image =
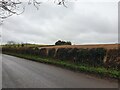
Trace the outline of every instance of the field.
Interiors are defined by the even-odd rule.
[[[51,46],[47,47],[49,46],[45,47],[44,46],[41,48],[85,48],[83,49],[90,48],[88,49],[95,48],[99,48],[112,49],[118,49],[119,46],[120,48],[120,43],[119,45],[117,44],[93,44],[89,45],[63,45],[55,46]]]
[[[118,49],[119,46],[120,48],[120,44],[95,44],[81,45],[46,45],[32,44],[28,44],[26,45],[25,43],[24,47],[33,47],[46,48],[57,48],[55,49],[60,48],[84,48],[82,49],[90,48],[88,49],[95,48],[104,48],[109,50],[110,49]],[[17,44],[13,45],[2,45],[2,47],[10,47],[8,46],[15,47],[21,47],[21,45]],[[0,46],[1,48],[1,44]]]

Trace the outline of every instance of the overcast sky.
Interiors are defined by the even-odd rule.
[[[26,6],[26,9],[24,13],[20,15],[19,16],[15,15],[5,20],[2,28],[2,42],[5,43],[8,41],[15,41],[20,43],[21,42],[37,43],[42,44],[54,44],[57,40],[61,40],[70,41],[74,44],[86,44],[105,43],[117,43],[118,41],[118,3],[116,2],[70,2],[66,4],[68,8],[62,7],[64,6],[59,6],[53,3],[45,3],[40,6],[38,11],[35,7],[31,6]]]

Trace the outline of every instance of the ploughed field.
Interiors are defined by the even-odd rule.
[[[53,46],[41,47],[44,48],[82,48],[86,49],[87,48],[91,49],[92,48],[99,48],[112,49],[118,49],[119,46],[120,48],[120,44],[93,44],[89,45],[63,45]]]

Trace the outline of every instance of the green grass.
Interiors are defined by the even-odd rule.
[[[76,64],[61,60],[57,60],[49,58],[41,58],[40,56],[26,55],[21,54],[9,53],[4,53],[7,54],[15,56],[22,58],[24,58],[30,60],[37,61],[38,62],[50,64],[58,66],[69,69],[76,71],[84,72],[85,73],[95,75],[103,78],[104,77],[118,79],[120,79],[120,71],[109,69],[107,69],[103,67],[93,67],[86,65]]]
[[[23,48],[24,47],[44,47],[55,46],[53,45],[44,45],[40,44],[42,45],[36,44],[24,44]],[[1,47],[8,48],[6,47],[17,48],[22,47],[22,44],[16,44],[12,45],[0,45]]]

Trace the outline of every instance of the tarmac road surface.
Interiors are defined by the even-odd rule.
[[[3,53],[2,58],[2,87],[5,88],[116,88],[118,87],[118,83],[115,81],[106,80],[98,78],[92,76],[77,72],[72,71],[65,69],[50,65],[36,62],[19,58],[13,56],[5,55]]]

